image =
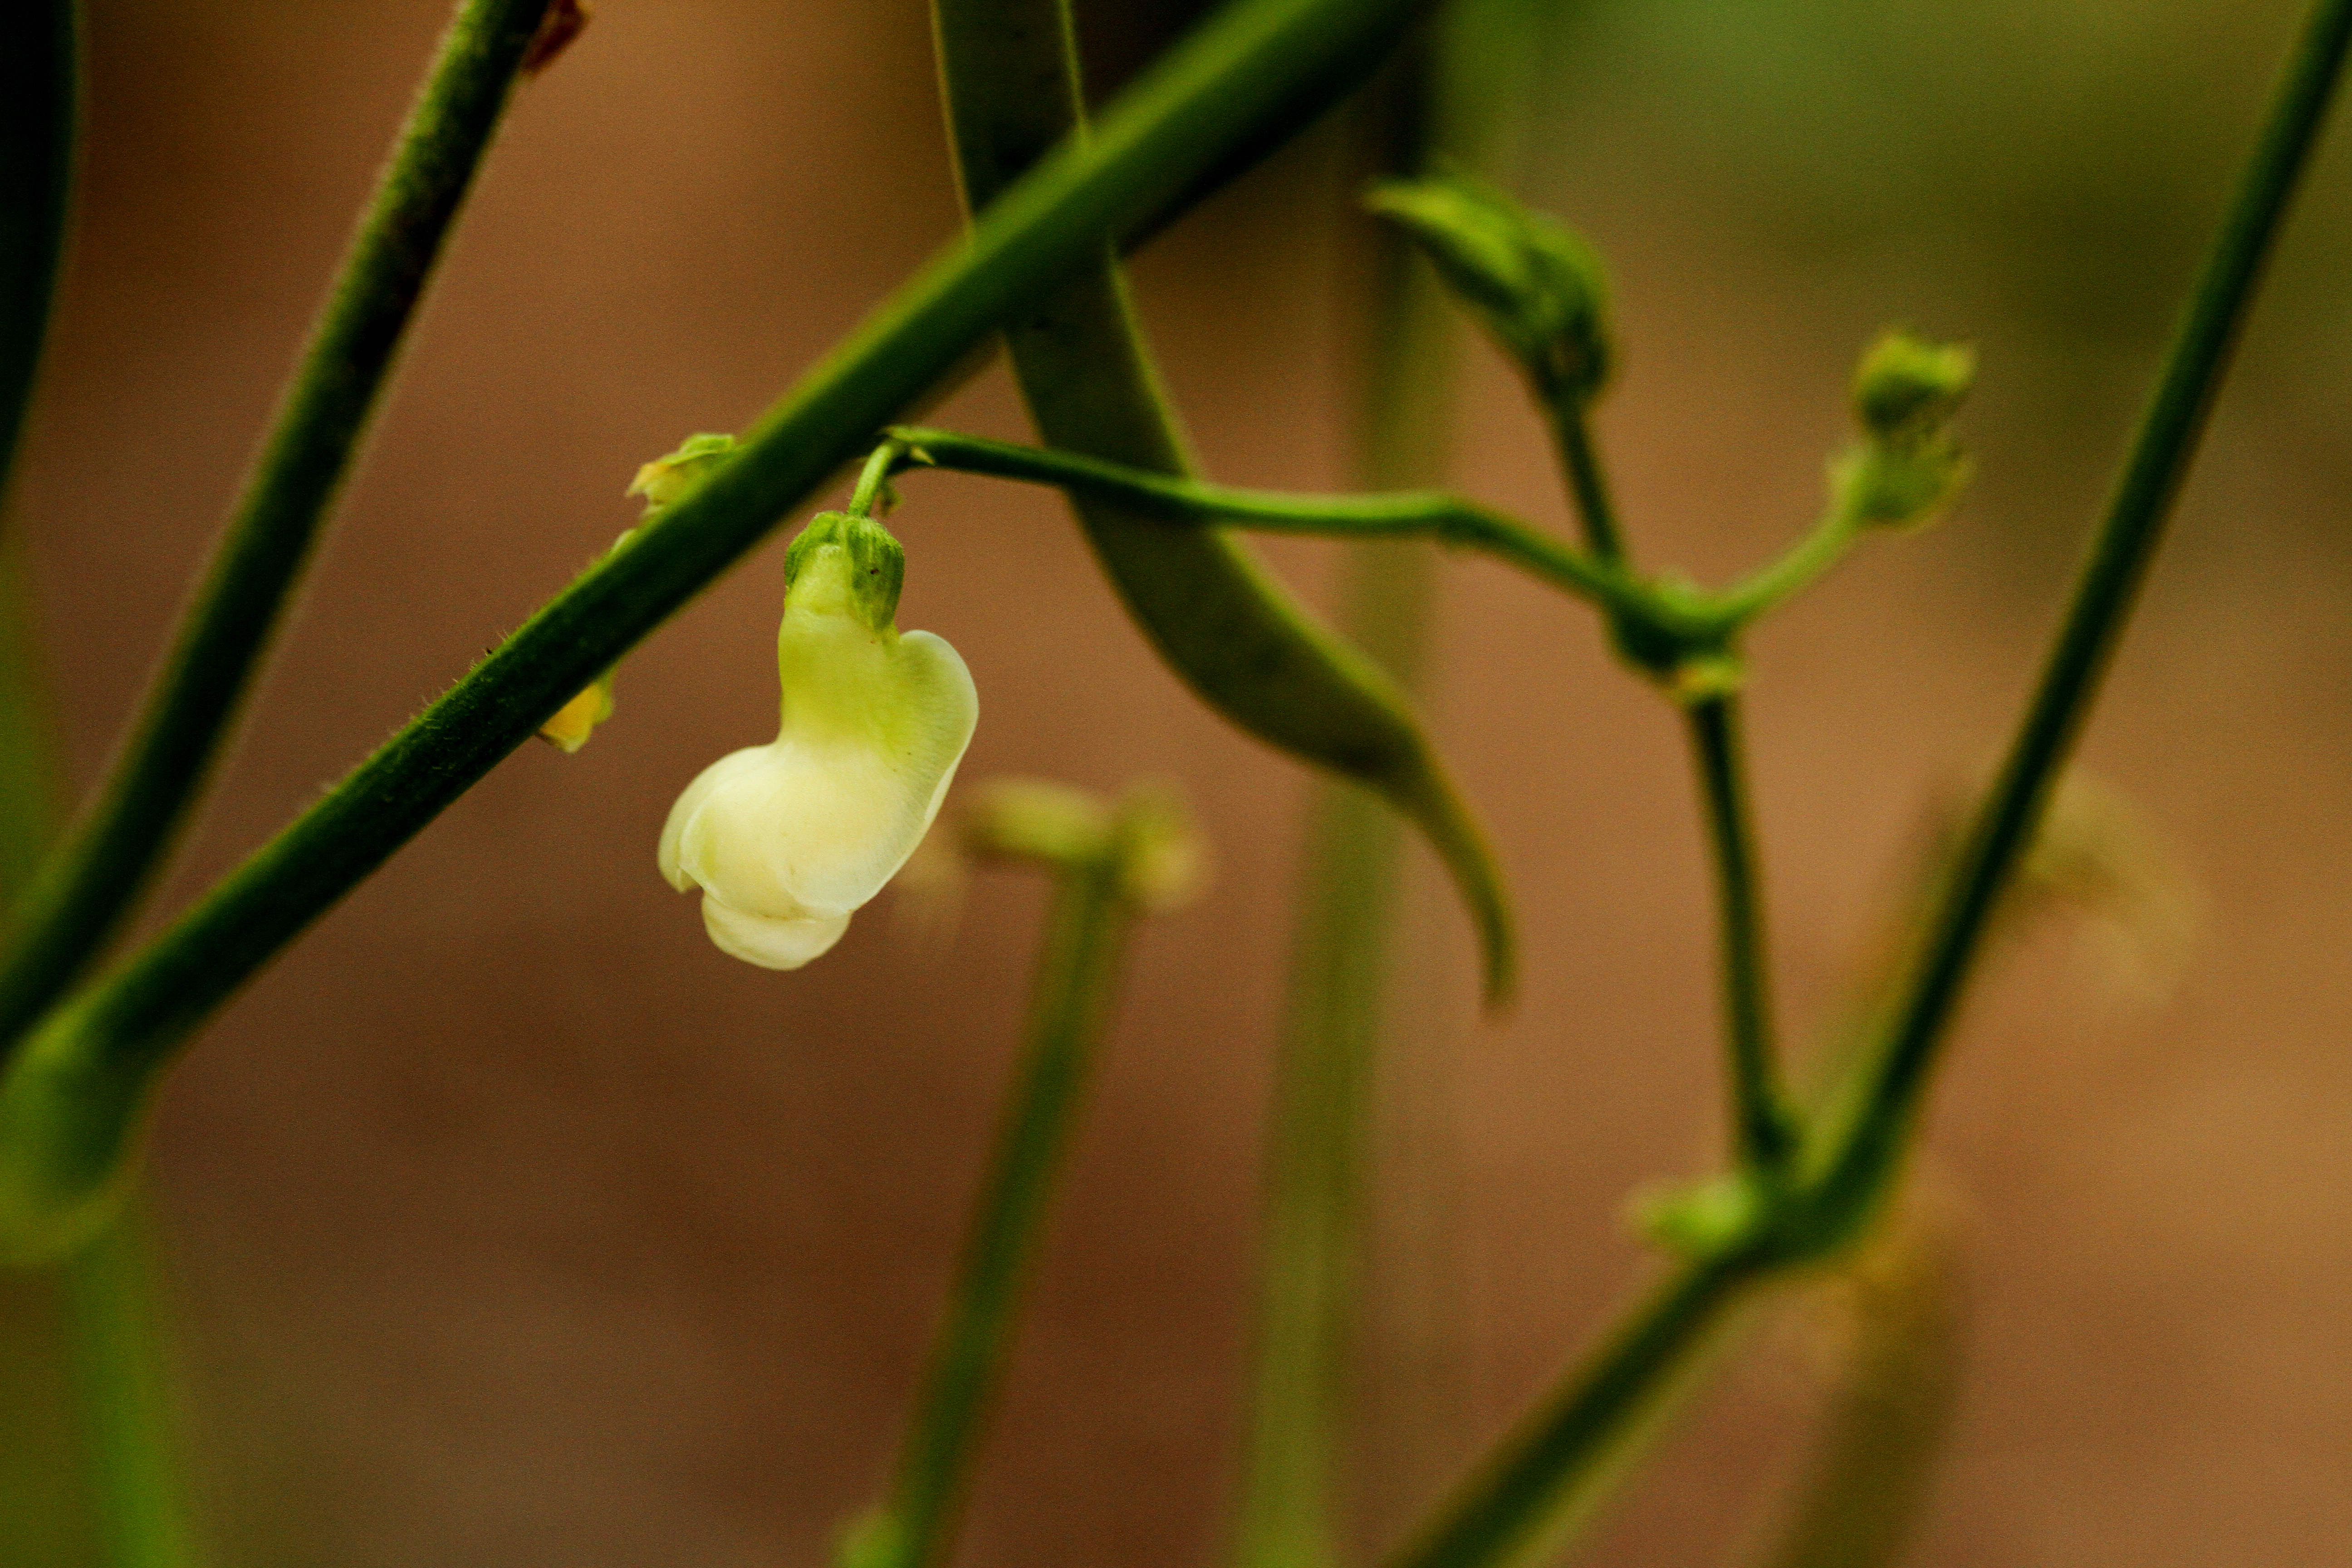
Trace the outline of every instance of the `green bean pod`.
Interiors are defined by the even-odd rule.
[[[1514,935],[1499,873],[1480,830],[1399,691],[1370,658],[1320,626],[1228,531],[1176,527],[1116,505],[1074,497],[1071,503],[1094,552],[1133,617],[1162,658],[1202,699],[1248,734],[1371,788],[1421,827],[1452,874],[1479,931],[1488,1005],[1506,1001],[1515,982]],[[1015,377],[1046,445],[1161,472],[1190,474],[1192,464],[1130,310],[1120,268],[1108,250],[1097,264],[1073,274],[1005,331]],[[974,214],[1071,131],[1084,128],[1066,0],[935,0],[935,16],[948,116],[966,205]]]

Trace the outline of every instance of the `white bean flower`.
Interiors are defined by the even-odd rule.
[[[972,734],[977,716],[976,692],[964,661],[944,639],[922,630],[901,634],[895,626],[904,555],[887,530],[871,519],[827,512],[814,519],[788,553],[789,584],[778,641],[782,722],[773,743],[736,752],[705,769],[675,803],[661,837],[657,857],[663,876],[681,892],[701,888],[706,930],[721,951],[766,968],[795,969],[831,949],[858,909],[898,870],[929,828]]]

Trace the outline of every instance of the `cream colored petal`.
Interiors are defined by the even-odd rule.
[[[732,771],[716,784],[682,828],[677,855],[680,871],[739,909],[772,919],[847,911],[866,903],[912,854],[934,816],[976,722],[976,695],[964,663],[942,639],[917,632],[877,653],[858,687],[865,700],[853,710],[842,700],[840,663],[809,680],[787,684],[783,731],[757,764]]]
[[[706,892],[702,907],[706,929],[714,944],[728,954],[762,967],[779,970],[797,969],[823,954],[838,942],[851,921],[848,912],[806,919],[770,919],[740,911]]]
[[[657,850],[657,863],[663,878],[678,892],[689,891],[698,882],[681,865],[680,850],[685,829],[703,803],[724,780],[751,766],[771,749],[767,747],[752,747],[735,752],[709,765],[693,780],[673,805],[661,834]]]

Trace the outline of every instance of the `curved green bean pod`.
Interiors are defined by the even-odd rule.
[[[1423,829],[1452,874],[1479,931],[1488,1004],[1502,1003],[1514,986],[1515,952],[1511,917],[1498,871],[1480,830],[1402,697],[1371,661],[1313,619],[1239,542],[1221,529],[1171,529],[1147,513],[1075,495],[1070,502],[1097,556],[1133,617],[1165,661],[1203,700],[1240,728],[1283,751],[1340,773],[1377,792]],[[1045,444],[1151,470],[1189,475],[1192,466],[1129,307],[1120,268],[1108,252],[1074,275],[1004,332],[1017,381]],[[938,0],[935,8],[942,79],[965,200],[975,213],[1066,134],[1084,129],[1066,0]]]

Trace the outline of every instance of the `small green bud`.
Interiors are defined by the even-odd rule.
[[[877,520],[842,512],[818,513],[787,549],[787,608],[796,604],[851,615],[877,633],[894,625],[905,572],[904,548]]]
[[[646,497],[647,514],[675,503],[736,449],[736,439],[730,434],[701,433],[688,437],[676,451],[641,466],[625,495]]]
[[[1554,220],[1527,210],[1503,191],[1463,174],[1450,172],[1417,180],[1385,182],[1364,198],[1370,211],[1398,225],[1429,257],[1448,286],[1472,309],[1498,344],[1517,361],[1539,396],[1549,403],[1589,400],[1603,387],[1613,364],[1613,349],[1608,326],[1605,274],[1599,258],[1585,243]]]
[[[1889,329],[1869,346],[1858,365],[1853,386],[1855,419],[1866,434],[1880,440],[1901,441],[1935,434],[1953,416],[1972,384],[1975,365],[1974,351],[1967,345],[1934,343],[1898,329]]]
[[[1946,427],[1966,395],[1974,373],[1974,351],[1963,345],[1936,343],[1891,329],[1871,344],[1859,363],[1853,382],[1853,408],[1864,439],[1831,464],[1830,485],[1841,511],[1863,525],[1889,528],[1912,526],[1928,520],[1948,501],[1967,476],[1967,458]]]

